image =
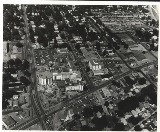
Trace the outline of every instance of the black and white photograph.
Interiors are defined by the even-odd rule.
[[[133,4],[131,3],[118,5],[114,4],[95,4],[89,3],[79,4],[72,2],[69,4],[43,4],[37,2],[37,4],[3,4],[3,41],[2,78],[2,130],[27,130],[50,131],[136,131],[157,132],[157,106],[158,68],[158,54],[159,32],[159,5],[153,4]]]

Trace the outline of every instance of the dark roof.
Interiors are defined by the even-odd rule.
[[[109,78],[113,76],[112,74],[104,74],[106,75],[101,75],[101,78]]]

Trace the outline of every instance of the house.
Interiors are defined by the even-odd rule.
[[[111,50],[106,50],[108,55],[114,55],[114,52]]]
[[[125,125],[127,125],[127,122],[125,118],[121,118],[121,122]]]
[[[113,75],[111,74],[104,74],[106,75],[101,75],[102,80],[109,80],[113,78]]]
[[[10,116],[6,116],[2,118],[2,125],[7,129],[8,129],[14,126],[14,124],[15,126],[17,122]]]
[[[18,100],[14,100],[13,103],[13,107],[18,107]]]
[[[11,74],[12,77],[17,78],[17,74]]]
[[[14,54],[18,53],[22,53],[22,49],[17,47],[17,46],[14,45],[13,48],[12,52],[13,54],[16,53]]]
[[[101,69],[99,70],[93,70],[93,72],[95,76],[98,75],[104,75],[105,74],[103,70]]]
[[[11,54],[10,57],[12,59],[16,59],[18,55],[14,54]]]
[[[13,99],[16,100],[18,99],[18,95],[13,95]]]
[[[96,114],[98,118],[101,118],[102,116],[102,114],[98,111]]]
[[[72,118],[74,114],[72,109],[68,110],[67,116],[64,120],[64,122],[65,122],[72,119]]]
[[[81,119],[80,121],[81,121],[82,126],[85,126],[86,125],[86,121]]]

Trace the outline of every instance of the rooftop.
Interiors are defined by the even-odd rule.
[[[39,77],[40,77],[44,79],[48,78],[52,78],[53,76],[53,74],[51,72],[47,71],[43,72],[42,71],[39,75]]]
[[[13,125],[17,123],[11,116],[6,116],[2,118],[2,121],[8,126]]]

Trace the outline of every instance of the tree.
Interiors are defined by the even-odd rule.
[[[138,124],[143,118],[139,116],[137,117],[132,116],[128,118],[128,122],[133,124],[134,125]]]
[[[9,73],[14,74],[16,73],[16,69],[13,67],[9,68],[8,69]]]
[[[23,46],[23,44],[19,42],[15,45],[19,48],[22,48]]]
[[[129,45],[128,47],[128,44],[125,44],[124,47],[126,49],[128,49]]]
[[[101,114],[103,111],[103,109],[101,105],[97,106],[98,105],[94,105],[93,108],[93,112],[97,113],[99,111]]]
[[[146,79],[143,77],[139,79],[138,82],[141,86],[142,85],[146,84]]]
[[[9,89],[8,87],[8,85],[9,87],[8,82],[3,82],[3,91],[7,91]]]
[[[81,127],[81,131],[91,131],[91,128],[87,125],[85,125]]]
[[[142,38],[143,34],[141,30],[140,29],[136,29],[135,32],[136,32],[136,36],[139,36],[137,37]]]
[[[115,46],[115,49],[118,50],[120,49],[120,46],[116,45],[118,46]]]
[[[134,130],[137,131],[141,131],[143,129],[138,125],[134,127]]]
[[[66,39],[65,33],[63,31],[62,33],[61,31],[60,36],[62,39]]]
[[[98,50],[102,49],[101,48],[99,41],[96,41],[96,49]]]
[[[2,109],[6,109],[9,104],[9,102],[3,98],[2,103]]]
[[[17,82],[18,80],[12,76],[9,78],[10,82]]]
[[[76,114],[73,116],[74,120],[77,120],[81,118],[82,117],[78,114]]]
[[[78,42],[75,47],[77,50],[80,50],[80,44]]]
[[[116,123],[115,127],[114,127],[113,131],[124,131],[125,129],[125,127],[123,123]]]
[[[11,66],[15,65],[15,61],[12,59],[10,59],[7,63]]]
[[[106,100],[104,105],[107,107],[109,106],[109,102],[107,101]]]
[[[8,81],[11,76],[11,74],[7,73],[3,73],[3,82],[6,81]]]
[[[151,33],[147,31],[145,31],[144,34],[145,39],[148,43],[151,38]]]
[[[16,58],[15,61],[15,66],[17,67],[22,65],[22,61],[18,58]]]
[[[84,91],[87,91],[88,90],[88,86],[86,85],[84,85],[83,88]]]
[[[156,23],[156,22],[153,18],[152,21],[153,22],[151,22],[154,27]]]
[[[159,32],[157,29],[153,29],[153,35],[154,35],[158,36]]]
[[[48,45],[48,40],[45,36],[43,39],[43,47],[45,47],[45,49]]]
[[[29,69],[29,63],[25,58],[22,62],[22,66],[21,67],[20,66],[21,70],[25,70]]]
[[[43,38],[38,36],[37,41],[39,44],[43,43]]]
[[[7,90],[3,95],[5,99],[8,99],[13,98],[13,95],[17,95],[18,93],[14,90]]]
[[[21,76],[20,79],[21,82],[26,86],[30,85],[30,81],[26,78],[23,76]]]
[[[144,102],[145,100],[145,96],[146,95],[142,94],[138,97],[138,101],[140,102]]]
[[[83,112],[83,116],[86,118],[92,117],[93,115],[93,110],[91,108],[87,107],[85,107]]]
[[[30,77],[31,75],[31,73],[27,70],[26,70],[23,72],[25,76]]]

